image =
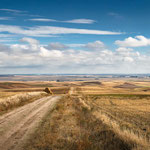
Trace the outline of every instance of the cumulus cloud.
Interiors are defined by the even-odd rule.
[[[50,57],[51,59],[55,58],[59,58],[63,56],[62,52],[58,50],[53,50],[49,51],[49,50],[43,47],[40,47],[40,51],[39,55],[43,57]]]
[[[104,43],[100,41],[91,42],[86,44],[78,49],[74,49],[73,47],[68,47],[64,44],[60,43],[51,43],[46,46],[40,45],[39,41],[35,39],[26,37],[20,40],[21,44],[13,44],[8,46],[4,45],[0,45],[0,71],[4,73],[9,73],[6,71],[13,71],[10,73],[20,73],[28,73],[26,72],[35,73],[142,73],[146,73],[150,69],[149,65],[150,61],[150,56],[148,55],[141,54],[137,51],[131,48],[121,47],[118,48],[114,51],[107,49]]]
[[[10,50],[9,46],[2,44],[0,44],[0,52],[9,52]]]
[[[124,57],[124,61],[129,62],[133,62],[135,60],[131,57]]]
[[[124,40],[125,41],[121,41],[119,40],[115,41],[115,44],[122,47],[136,47],[149,46],[150,44],[150,39],[149,39],[145,37],[140,35],[141,36],[136,36],[135,38],[129,37]]]
[[[26,42],[32,45],[36,45],[39,44],[39,41],[35,39],[26,37],[23,38],[19,41],[24,42]]]
[[[130,52],[134,50],[131,48],[120,47],[115,50],[118,52]]]
[[[87,44],[66,44],[70,47],[83,47]]]
[[[54,43],[50,43],[48,46],[44,47],[50,50],[62,50],[70,48],[69,47],[69,46],[62,44],[58,42]]]
[[[26,37],[23,38],[19,41],[24,42],[30,43],[28,44],[31,46],[31,50],[37,50],[39,46],[39,41],[35,39]]]
[[[135,61],[135,62],[140,59],[141,56],[139,52],[135,51],[134,50],[134,49],[122,47],[120,47],[116,49],[116,51],[115,55],[119,58],[126,62],[127,62],[131,63]]]
[[[122,33],[119,32],[106,31],[96,30],[83,29],[71,28],[60,27],[50,26],[37,26],[25,28],[19,26],[5,25],[0,25],[0,32],[7,32],[13,34],[29,36],[46,37],[54,35],[67,34],[85,34],[102,35],[118,35]]]
[[[90,50],[101,50],[105,48],[105,46],[103,42],[99,41],[94,41],[96,42],[86,44],[85,47],[86,48]]]

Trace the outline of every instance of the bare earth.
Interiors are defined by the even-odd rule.
[[[61,96],[48,96],[50,97],[45,97],[28,104],[24,106],[14,110],[2,116],[0,116],[0,149],[3,150],[19,150],[23,149],[23,146],[26,141],[29,137],[35,130],[38,126],[38,124],[48,111],[52,110],[56,103],[59,101],[60,97]]]

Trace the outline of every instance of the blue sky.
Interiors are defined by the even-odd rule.
[[[149,73],[150,43],[150,32],[149,28],[150,24],[150,0],[128,0],[124,1],[118,0],[46,0],[28,0],[24,1],[16,0],[1,0],[0,9],[0,74],[5,73],[83,73]]]

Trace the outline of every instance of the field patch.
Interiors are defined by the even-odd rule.
[[[114,88],[119,88],[132,89],[139,88],[141,87],[134,84],[126,82],[125,83],[120,85],[114,86]]]
[[[121,137],[126,139],[126,138],[137,143],[137,145],[140,145],[146,147],[143,149],[147,149],[150,145],[149,143],[150,139],[150,121],[149,117],[150,109],[150,96],[148,95],[128,95],[124,96],[120,95],[96,95],[95,96],[91,96],[88,98],[90,103],[90,105],[92,105],[96,108],[95,114],[98,118],[99,115],[99,119],[103,120],[106,124],[112,127]]]
[[[82,82],[81,85],[83,86],[94,85],[101,86],[103,84],[101,82],[97,81],[85,81],[87,82]]]

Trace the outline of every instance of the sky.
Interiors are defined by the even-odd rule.
[[[19,0],[1,0],[0,7],[0,74],[137,74],[150,73],[150,18],[149,20],[150,12],[150,0],[27,0],[23,1]]]

